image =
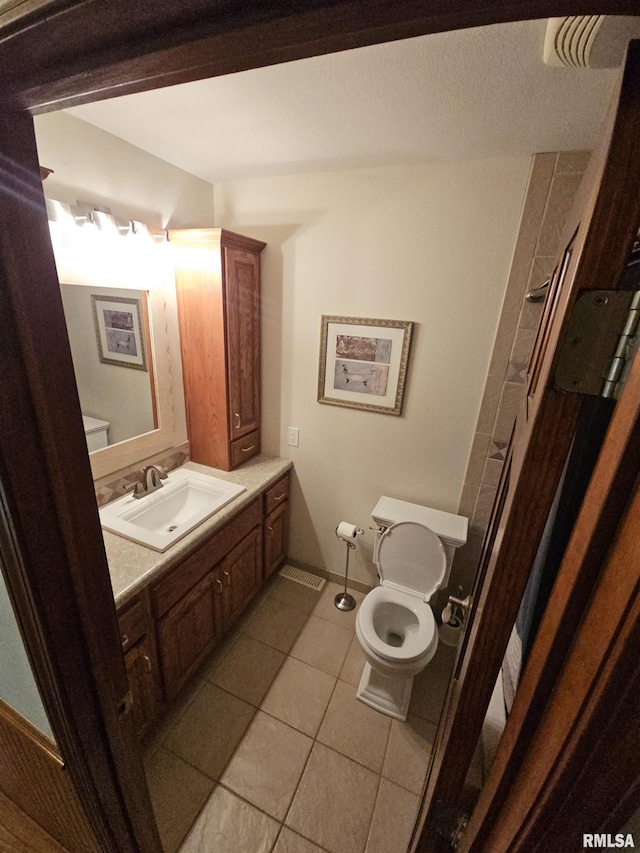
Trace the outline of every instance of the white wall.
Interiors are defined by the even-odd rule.
[[[216,224],[265,240],[269,244],[263,253],[263,450],[293,460],[297,478],[293,493],[290,554],[293,559],[342,573],[345,549],[333,533],[342,518],[368,529],[371,510],[382,493],[454,512],[458,504],[514,245],[530,167],[530,157],[521,157],[237,181],[215,184]],[[324,406],[316,401],[321,314],[408,320],[416,323],[402,417]],[[350,565],[352,577],[365,582],[375,582],[371,559],[372,533],[368,532]],[[300,427],[300,448],[286,446],[286,427]]]
[[[34,117],[40,164],[55,171],[43,183],[47,198],[74,205],[79,201],[109,209],[114,216],[136,220],[155,227],[209,227],[214,226],[213,188],[211,184],[79,119],[62,112],[57,112]],[[186,426],[175,293],[166,291],[169,350],[174,368],[171,373],[177,444],[186,440]]]
[[[213,225],[213,196],[211,184],[77,118],[62,112],[55,112],[34,117],[40,165],[54,170],[44,183],[45,196],[69,204],[87,202],[93,206],[107,206],[114,216],[136,220],[155,227],[205,227]]]

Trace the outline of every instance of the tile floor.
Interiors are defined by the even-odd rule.
[[[417,813],[434,734],[456,651],[440,644],[435,658],[415,681],[408,720],[403,724],[371,709],[355,698],[364,660],[355,633],[355,614],[337,610],[332,602],[340,587],[328,582],[321,593],[277,576],[265,587],[232,634],[203,666],[146,742],[145,761],[150,790],[165,853],[393,853],[405,853]],[[364,594],[353,592],[358,603]]]

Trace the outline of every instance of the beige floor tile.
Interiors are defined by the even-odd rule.
[[[272,853],[323,853],[321,848],[286,827],[283,826]]]
[[[303,627],[290,651],[290,656],[303,661],[331,675],[338,676],[343,664],[353,636],[353,632],[328,621],[311,615]]]
[[[171,703],[162,716],[144,737],[143,742],[143,752],[145,756],[149,756],[164,743],[166,738],[189,706],[201,688],[204,681],[196,677],[182,688],[179,694]]]
[[[313,744],[310,738],[280,721],[262,712],[257,713],[220,780],[222,784],[278,820],[283,820],[289,807]]]
[[[325,619],[341,627],[354,631],[355,629],[355,622],[358,606],[365,597],[365,593],[350,589],[349,592],[354,598],[356,602],[356,608],[351,611],[342,611],[335,607],[334,600],[337,594],[344,591],[344,587],[332,582],[328,582],[325,586],[318,602],[313,611],[314,616]]]
[[[270,596],[280,601],[300,609],[308,613],[314,608],[320,598],[321,592],[294,581],[279,577],[275,581],[270,590]]]
[[[307,613],[302,611],[298,607],[294,607],[269,596],[252,618],[243,628],[245,634],[283,652],[288,652],[307,618]]]
[[[342,668],[339,675],[340,680],[347,682],[356,687],[359,686],[364,666],[366,659],[358,638],[354,633],[353,638]]]
[[[319,741],[379,774],[382,768],[391,726],[391,718],[379,712],[359,701],[356,696],[356,691],[354,686],[338,680],[317,737]]]
[[[285,654],[246,635],[241,635],[216,670],[208,675],[208,680],[225,690],[255,706],[260,704],[285,658]]]
[[[214,780],[218,778],[239,742],[250,722],[255,710],[251,705],[213,685],[205,682],[196,696],[165,740],[165,746],[180,757]]]
[[[213,789],[214,782],[177,757],[160,747],[146,764],[146,775],[154,811],[165,853],[175,853]]]
[[[360,853],[364,850],[378,787],[378,776],[360,765],[316,742],[313,749],[284,824],[332,853]]]
[[[451,674],[455,660],[456,649],[440,643],[433,659],[414,679],[409,712],[435,723],[438,722],[448,687]]]
[[[378,793],[365,853],[406,853],[418,812],[420,800],[418,796],[409,792],[387,780],[382,779]]]
[[[405,723],[393,719],[382,772],[383,776],[418,795],[421,795],[426,776],[430,756],[437,728],[435,724],[410,714]]]
[[[319,728],[337,679],[289,656],[285,661],[261,705],[262,710],[314,738]]]
[[[180,853],[267,853],[271,851],[279,830],[279,823],[222,787],[218,784],[191,831],[180,849]]]

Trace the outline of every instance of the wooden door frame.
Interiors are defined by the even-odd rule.
[[[548,299],[544,312],[565,319],[563,324],[549,320],[546,353],[540,360],[537,382],[545,395],[524,396],[515,429],[513,459],[505,466],[474,590],[475,598],[468,630],[457,660],[455,674],[445,703],[447,712],[439,728],[421,820],[424,830],[415,850],[448,850],[448,840],[436,836],[452,834],[463,808],[458,802],[480,733],[485,714],[574,435],[582,400],[581,395],[557,390],[555,384],[556,351],[577,294],[574,289],[561,287]],[[581,290],[617,290],[640,223],[640,162],[636,152],[640,131],[640,42],[631,42],[627,65],[613,99],[605,134],[592,157],[564,231],[556,269],[561,269],[566,256],[565,282],[578,278]],[[505,758],[505,778],[495,782],[495,800],[484,805],[488,817],[497,815],[502,800],[519,771],[523,753],[535,735],[538,720],[551,695],[562,662],[568,654],[583,613],[580,604],[585,605],[600,564],[593,565],[591,574],[582,574],[582,598],[565,613],[537,674],[542,681],[526,708],[526,719],[517,748]],[[499,536],[500,547],[495,550],[490,531]],[[602,245],[612,248],[605,256]]]
[[[2,377],[0,384],[0,543],[7,587],[57,744],[101,851],[154,851],[160,848],[133,724],[117,706],[128,690],[105,554],[57,276],[50,239],[31,116],[5,100],[0,121],[0,149],[5,159],[0,184],[0,281]]]
[[[61,311],[43,293],[55,280],[41,195],[35,176],[36,157],[30,130],[18,113],[12,125],[31,153],[18,167],[25,170],[25,186],[36,201],[28,216],[5,192],[0,205],[3,234],[0,270],[10,303],[16,374],[0,376],[0,398],[23,401],[24,424],[10,419],[5,453],[5,433],[0,433],[3,445],[6,527],[16,548],[16,561],[7,574],[35,671],[60,745],[69,759],[79,793],[99,832],[117,835],[113,849],[130,850],[133,830],[126,813],[137,793],[135,760],[128,778],[118,778],[113,762],[126,751],[127,740],[111,700],[125,685],[123,667],[110,658],[118,635],[89,470],[85,464],[79,405],[60,407],[59,399],[77,400]],[[117,95],[375,43],[465,27],[573,13],[632,14],[637,11],[637,0],[461,0],[453,5],[450,0],[372,0],[363,19],[363,5],[355,0],[319,0],[305,5],[294,2],[229,2],[210,12],[211,4],[190,0],[177,4],[163,0],[133,8],[127,0],[70,2],[66,0],[28,0],[0,14],[0,79],[26,109],[36,113]],[[5,156],[12,148],[7,126],[2,127],[0,149]],[[78,649],[74,673],[68,651]],[[53,604],[62,601],[64,620]],[[42,570],[54,553],[50,572]],[[148,797],[139,807],[149,811]]]

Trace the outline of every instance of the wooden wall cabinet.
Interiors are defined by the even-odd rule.
[[[288,544],[289,516],[289,473],[265,492],[264,499],[265,508],[264,531],[264,574],[265,580],[280,566],[286,556]]]
[[[169,237],[175,249],[175,270],[186,410],[191,460],[227,471],[256,455],[260,449],[260,253],[267,244],[223,229],[170,230]]]

